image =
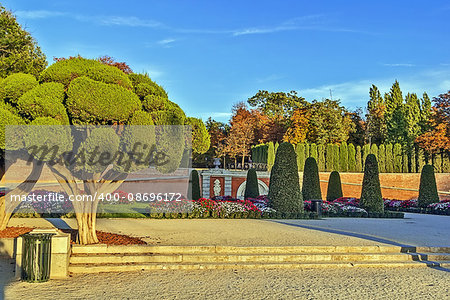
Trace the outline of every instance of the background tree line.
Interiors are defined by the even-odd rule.
[[[363,164],[366,156],[371,151],[382,159],[395,162],[391,170],[401,172],[419,172],[423,163],[434,163],[437,172],[448,172],[450,144],[449,106],[450,92],[434,97],[433,102],[425,92],[420,98],[414,93],[407,93],[405,98],[396,80],[390,90],[382,96],[380,91],[375,85],[371,85],[365,115],[361,108],[351,111],[341,105],[339,100],[326,99],[308,102],[293,91],[288,93],[260,91],[246,102],[240,102],[233,106],[231,121],[227,124],[208,119],[206,126],[211,136],[211,148],[196,163],[200,165],[211,161],[213,157],[221,157],[223,162],[245,162],[251,157],[253,162],[271,163],[270,148],[276,148],[277,143],[288,142],[304,149],[298,149],[298,153],[305,152],[304,157],[316,156],[322,170],[359,170],[358,164]],[[335,156],[349,163],[342,162],[342,168],[336,161]],[[391,168],[389,162],[382,172],[389,172]],[[266,146],[254,147],[262,144]]]

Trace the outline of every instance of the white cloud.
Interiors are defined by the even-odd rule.
[[[18,17],[28,19],[40,19],[53,17],[57,17],[66,15],[66,13],[57,11],[39,10],[20,10],[13,13]]]
[[[353,108],[360,107],[365,107],[369,98],[369,89],[373,83],[378,87],[382,94],[389,91],[394,81],[398,80],[401,88],[404,93],[411,92],[418,94],[420,96],[426,91],[431,98],[445,92],[450,89],[450,70],[444,69],[436,69],[434,70],[427,70],[409,75],[405,75],[387,78],[381,78],[370,80],[366,79],[337,83],[333,83],[312,88],[302,89],[298,91],[299,95],[310,101],[314,99],[320,100],[324,98],[330,98],[330,88],[332,92],[333,99],[340,99],[343,105]]]
[[[404,63],[385,63],[382,65],[390,67],[414,67],[415,65],[416,64]]]
[[[261,34],[272,33],[282,31],[294,30],[298,29],[298,27],[292,26],[276,26],[276,27],[269,28],[271,27],[265,28],[255,28],[239,29],[233,32],[233,36],[237,36],[253,34]]]
[[[102,24],[107,25],[128,26],[133,27],[151,27],[149,28],[161,27],[162,25],[161,23],[153,20],[146,20],[138,18],[133,16],[129,17],[113,16],[101,16],[103,17],[98,17],[98,19]]]

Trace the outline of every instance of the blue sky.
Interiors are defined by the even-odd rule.
[[[383,92],[387,91],[395,79],[399,80],[402,90],[422,94],[425,90],[432,97],[450,90],[450,22],[448,18],[450,7],[449,1],[218,1],[211,0],[201,1],[94,1],[0,0],[3,5],[15,13],[19,21],[36,38],[51,63],[53,57],[65,57],[78,54],[91,58],[107,55],[128,63],[135,72],[146,72],[168,91],[170,99],[181,105],[188,115],[206,119],[210,116],[221,121],[228,121],[232,103],[246,100],[261,89],[272,91],[296,91],[308,100],[329,98],[331,88],[333,97],[349,108],[366,107],[370,84],[376,84]]]

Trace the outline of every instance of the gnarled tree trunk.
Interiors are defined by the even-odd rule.
[[[20,184],[6,195],[0,198],[0,230],[6,229],[8,223],[12,215],[13,210],[22,202],[18,201],[13,202],[6,199],[12,195],[19,197],[26,196],[31,192],[39,178],[42,172],[44,164],[34,159],[32,160],[33,165],[32,170],[26,180]]]

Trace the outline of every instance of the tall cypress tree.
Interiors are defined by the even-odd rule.
[[[274,166],[275,156],[275,149],[274,144],[273,142],[269,142],[268,149],[267,164],[267,168],[269,172],[271,171],[273,164]]]
[[[406,151],[404,151],[402,157],[402,173],[409,173],[409,169],[408,164],[409,166],[408,155],[406,153]]]
[[[328,145],[327,143],[326,154],[326,170],[327,172],[331,172],[333,169],[333,144],[329,143]]]
[[[387,138],[389,142],[405,144],[408,136],[407,130],[406,111],[401,89],[400,88],[398,81],[395,81],[389,93],[385,95],[386,109]]]
[[[447,151],[442,154],[443,157],[442,170],[443,173],[450,173],[450,152],[448,151]]]
[[[339,172],[335,171],[333,171],[330,175],[327,190],[327,196],[326,200],[329,201],[333,201],[339,198],[343,197],[342,186],[340,177]]]
[[[326,170],[325,165],[325,146],[323,144],[319,144],[318,147],[318,156],[319,154],[318,163],[319,171],[322,172],[324,172]]]
[[[394,162],[393,147],[391,143],[388,143],[386,146],[386,172],[389,173],[393,173],[394,171]]]
[[[347,172],[348,170],[348,147],[346,142],[342,142],[341,146],[340,144],[340,149],[339,153],[340,159],[339,165],[341,173],[342,172]]]
[[[279,146],[279,144],[277,141],[274,146],[274,149],[275,155]]]
[[[422,172],[422,169],[426,163],[425,164],[425,159],[424,150],[420,148],[418,150],[417,163],[418,167],[417,172]]]
[[[310,157],[310,144],[307,142],[305,142],[305,159],[309,157]]]
[[[191,171],[189,184],[188,187],[188,199],[191,200],[197,200],[201,198],[202,197],[200,188],[199,177],[198,171],[194,169],[194,170]]]
[[[318,159],[318,152],[317,145],[314,143],[312,143],[310,147],[310,157],[313,157],[316,161],[317,163]]]
[[[363,159],[362,163],[364,166],[366,158],[368,155],[369,153],[370,155],[370,144],[365,144],[362,149],[363,155]]]
[[[247,175],[246,185],[245,189],[244,196],[245,199],[250,198],[257,198],[259,195],[259,188],[256,170],[252,168],[248,170]]]
[[[301,143],[300,143],[296,145],[296,149],[295,149],[297,157],[297,159],[298,171],[303,172],[304,168],[305,159],[305,144]]]
[[[427,164],[422,168],[420,180],[419,192],[418,203],[419,207],[427,207],[428,204],[439,202],[439,198],[437,190],[435,175],[433,166]]]
[[[407,134],[407,146],[412,147],[416,138],[420,135],[421,131],[420,123],[421,119],[420,103],[418,98],[415,93],[412,94],[408,93],[406,97],[406,112]]]
[[[379,168],[379,172],[382,173],[386,172],[386,148],[384,144],[381,144],[378,150],[378,156]]]
[[[379,150],[377,145],[376,144],[372,144],[370,149],[370,153],[373,154],[374,154],[378,161]]]
[[[393,152],[394,160],[394,172],[397,173],[401,173],[403,168],[402,167],[402,148],[400,144],[398,143],[397,142],[394,146]]]
[[[303,203],[302,194],[300,188],[298,170],[296,163],[296,155],[292,144],[284,142],[278,148],[274,164],[270,176],[269,192],[268,196],[269,200],[269,206],[276,210],[277,212],[286,213],[296,213],[303,212]]]
[[[355,172],[356,170],[356,151],[355,147],[351,142],[348,147],[348,164],[349,168],[348,168],[350,172]]]
[[[430,129],[429,126],[430,128],[429,122],[432,111],[431,106],[431,101],[427,93],[424,93],[420,103],[420,119],[419,123],[421,134],[424,133]]]
[[[361,146],[358,145],[356,149],[356,172],[362,172],[362,155]]]
[[[369,93],[370,99],[367,104],[366,125],[366,133],[371,143],[380,143],[384,142],[386,132],[385,113],[386,109],[383,97],[382,97],[380,92],[376,86],[372,85]]]
[[[442,157],[440,153],[435,153],[433,157],[433,165],[435,169],[436,173],[441,173],[442,171]]]
[[[381,190],[379,176],[378,166],[376,157],[372,154],[369,154],[366,159],[364,169],[364,175],[363,179],[362,190],[360,200],[361,206],[370,212],[384,212],[384,205]]]
[[[412,173],[416,173],[417,171],[416,155],[416,151],[414,146],[413,146],[411,151],[410,164],[410,172]]]
[[[338,171],[340,170],[339,163],[339,145],[335,144],[333,146],[333,169],[334,171]]]
[[[320,186],[320,182],[317,164],[315,159],[312,157],[306,158],[305,167],[303,176],[302,193],[304,201],[322,199]]]

